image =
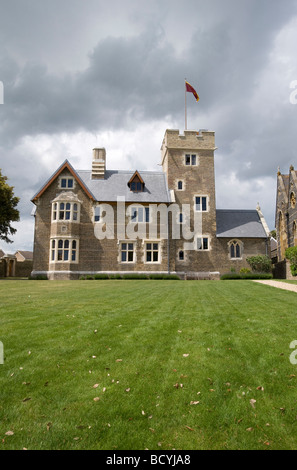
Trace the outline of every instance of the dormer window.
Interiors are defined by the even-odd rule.
[[[145,184],[142,178],[138,172],[139,171],[135,171],[135,172],[131,178],[128,183],[128,186],[132,192],[143,192]]]

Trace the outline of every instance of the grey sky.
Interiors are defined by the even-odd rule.
[[[12,252],[18,249],[33,249],[33,223],[31,198],[44,182],[67,157],[76,169],[89,169],[91,165],[91,151],[94,146],[105,146],[107,151],[107,168],[159,170],[161,142],[166,128],[184,129],[184,77],[195,87],[200,97],[198,104],[189,93],[188,100],[188,129],[207,128],[216,132],[216,195],[218,208],[255,208],[259,202],[270,228],[274,228],[276,176],[277,166],[286,173],[292,163],[297,167],[296,144],[297,106],[290,103],[290,83],[297,78],[296,46],[297,42],[297,1],[253,0],[186,0],[182,2],[174,0],[111,0],[107,2],[99,0],[0,0],[0,78],[4,86],[4,104],[0,106],[0,167],[20,198],[21,222],[14,225],[18,229],[13,245],[0,244],[4,251]]]

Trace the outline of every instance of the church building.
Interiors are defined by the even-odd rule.
[[[288,174],[282,174],[280,170],[278,170],[277,177],[277,188],[276,205],[275,224],[277,236],[277,260],[278,262],[276,266],[277,272],[277,277],[283,278],[287,278],[291,277],[289,264],[286,260],[285,256],[285,252],[288,247],[292,247],[297,245],[297,207],[296,203],[297,191],[297,172],[292,165]]]
[[[234,269],[238,272],[243,267],[249,267],[246,260],[250,255],[270,255],[270,243],[269,230],[259,207],[253,210],[231,209],[216,209],[214,153],[216,149],[214,132],[205,130],[191,131],[166,130],[161,149],[161,159],[162,171],[143,171],[139,169],[128,171],[107,169],[107,156],[104,148],[95,148],[89,169],[77,170],[66,159],[32,198],[35,208],[35,228],[33,269],[32,276],[45,275],[50,279],[77,279],[82,276],[100,273],[171,273],[187,279],[219,279],[220,275]]]

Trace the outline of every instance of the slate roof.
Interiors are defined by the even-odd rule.
[[[76,172],[79,177],[92,194],[97,201],[104,202],[116,202],[118,196],[124,196],[126,202],[151,203],[170,203],[171,201],[167,185],[165,173],[154,171],[143,171],[139,172],[145,184],[143,192],[132,192],[127,184],[136,171],[112,170],[105,170],[105,179],[91,179],[91,171],[78,170]]]
[[[219,209],[216,211],[217,219],[217,237],[234,238],[268,238],[264,228],[258,213],[257,210],[227,210]]]

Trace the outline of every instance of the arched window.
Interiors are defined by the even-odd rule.
[[[178,181],[178,190],[182,190],[183,188],[183,182],[182,181]]]
[[[242,258],[242,246],[240,242],[236,240],[232,240],[229,244],[229,248],[230,258],[233,259],[238,259]]]
[[[184,261],[185,257],[184,259],[184,251],[182,250],[180,250],[178,254],[178,257],[179,261]]]

